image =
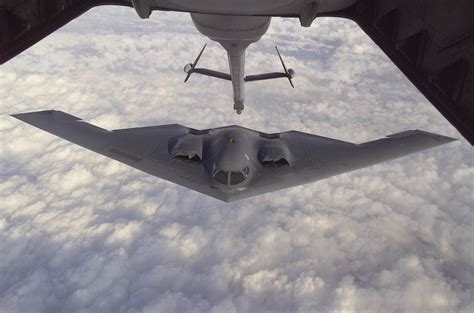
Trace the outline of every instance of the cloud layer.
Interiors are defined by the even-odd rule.
[[[230,204],[226,204],[137,171],[12,119],[7,114],[53,108],[63,110],[108,129],[176,123],[200,129],[235,124],[270,132],[293,129],[360,143],[407,129],[417,128],[461,138],[454,128],[428,103],[354,23],[323,17],[309,29],[302,29],[294,19],[274,19],[267,35],[247,51],[247,73],[281,70],[274,48],[278,44],[287,64],[298,72],[294,91],[285,80],[248,84],[246,111],[239,117],[233,113],[230,83],[195,75],[184,85],[183,65],[193,60],[206,40],[194,28],[187,14],[155,12],[149,21],[139,20],[132,9],[98,8],[86,14],[0,68],[1,195],[0,216],[0,312],[426,312],[471,312],[474,308],[474,193],[474,159],[471,147],[463,140],[406,158],[315,183]],[[200,62],[205,67],[227,71],[226,57],[218,43],[210,43]]]

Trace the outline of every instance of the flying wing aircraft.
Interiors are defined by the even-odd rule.
[[[0,64],[4,63],[46,36],[93,7],[101,5],[120,5],[133,7],[141,18],[147,18],[155,10],[167,10],[204,14],[265,17],[289,17],[298,18],[303,26],[310,26],[315,18],[328,16],[347,18],[356,22],[426,97],[458,130],[470,143],[474,145],[474,20],[471,15],[474,10],[474,1],[470,0],[326,0],[207,0],[203,1],[189,0],[27,0],[23,1],[7,0],[0,0]]]
[[[79,118],[60,111],[50,110],[12,115],[25,122],[72,142],[150,174],[186,187],[226,202],[237,200],[316,181],[339,174],[366,167],[450,142],[456,139],[417,130],[407,131],[391,135],[385,138],[360,144],[356,144],[295,131],[268,134],[236,126],[202,130],[191,129],[177,124],[138,128],[122,129],[110,131],[87,123]]]

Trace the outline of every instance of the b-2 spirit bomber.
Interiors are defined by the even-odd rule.
[[[60,111],[51,110],[12,115],[23,121],[69,141],[150,174],[224,201],[233,201],[316,181],[343,173],[366,167],[450,142],[456,139],[417,130],[406,131],[361,144],[357,144],[295,131],[269,134],[237,126],[232,126],[203,130],[192,129],[177,124],[116,130],[110,131],[85,122],[79,118]]]

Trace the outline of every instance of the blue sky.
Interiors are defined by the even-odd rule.
[[[474,308],[474,193],[474,159],[471,147],[397,69],[356,25],[348,21],[329,18],[318,19],[310,29],[302,29],[295,19],[273,19],[268,33],[247,51],[247,74],[281,70],[274,46],[278,44],[288,66],[296,69],[295,90],[284,80],[248,84],[246,109],[240,117],[233,113],[230,83],[196,75],[183,85],[183,66],[194,59],[204,43],[210,43],[199,65],[227,72],[225,50],[196,32],[187,14],[155,12],[149,21],[140,20],[132,9],[120,8],[97,8],[61,29],[0,68],[1,181],[0,186],[0,312],[416,312],[471,312]],[[266,132],[297,130],[354,142],[363,142],[408,129],[421,129],[461,139],[457,142],[398,160],[315,183],[228,204],[144,174],[10,118],[7,114],[57,108],[109,129],[176,123],[202,129],[234,124]]]

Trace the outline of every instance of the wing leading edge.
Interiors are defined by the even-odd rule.
[[[360,144],[354,144],[329,138],[293,131],[269,135],[236,126],[232,126],[202,131],[193,130],[177,124],[110,131],[85,122],[79,118],[60,111],[51,110],[11,115],[14,117],[57,136],[150,174],[224,201],[233,201],[316,181],[339,174],[362,168],[451,142],[456,139],[417,130],[408,131],[391,135],[384,138]],[[255,160],[253,177],[242,187],[217,188],[211,176],[201,163],[174,158],[169,147],[174,138],[191,134],[198,137],[209,133],[225,135],[228,128],[235,129],[255,137],[255,144],[247,145],[261,149],[262,145],[284,146],[286,152],[291,158],[291,162],[283,166],[268,166]],[[256,155],[255,151],[242,151],[247,155]],[[208,153],[203,149],[203,158]]]
[[[399,158],[414,153],[439,146],[456,140],[456,139],[418,130],[411,130],[394,134],[381,139],[359,144],[355,144],[324,137],[293,131],[280,134],[281,138],[287,145],[293,159],[291,167],[263,168],[254,180],[251,187],[239,193],[231,194],[231,200],[236,200],[258,195],[313,182],[341,174]]]
[[[177,124],[150,127],[123,129],[110,131],[85,122],[79,118],[61,111],[49,110],[36,112],[11,115],[16,118],[50,133],[98,153],[128,165],[149,174],[172,182],[224,201],[226,200],[225,194],[216,189],[210,187],[210,182],[207,174],[200,164],[173,159],[168,152],[168,143],[171,138],[187,133],[190,129]]]

